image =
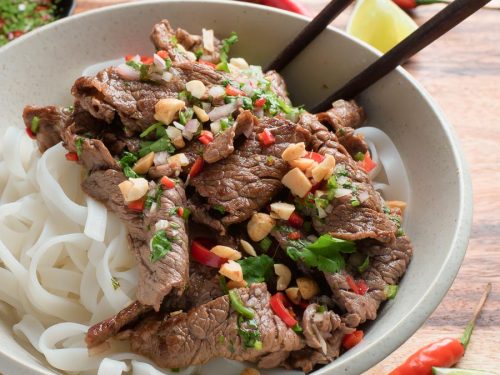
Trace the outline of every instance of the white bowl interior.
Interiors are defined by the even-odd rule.
[[[363,342],[329,365],[319,370],[317,374],[336,373],[359,374],[381,360],[409,337],[435,308],[447,291],[457,272],[466,249],[471,217],[471,194],[469,178],[450,128],[431,99],[402,69],[398,69],[370,88],[359,98],[369,117],[369,125],[379,127],[389,135],[398,148],[407,169],[411,185],[408,218],[404,227],[414,242],[415,252],[413,260],[402,282],[396,299],[383,306],[375,323],[371,325]],[[71,104],[70,87],[86,66],[132,53],[151,53],[152,47],[148,39],[152,24],[167,17],[174,26],[180,26],[197,33],[202,27],[213,28],[221,37],[235,30],[241,39],[232,54],[245,57],[250,63],[266,65],[306,22],[305,18],[257,6],[230,2],[174,1],[170,2],[142,2],[76,16],[51,25],[9,45],[0,51],[0,129],[13,125],[22,126],[21,112],[25,104]],[[313,105],[377,57],[376,52],[336,30],[328,29],[283,72],[295,104]],[[13,340],[10,325],[4,322],[0,326],[0,369],[8,373],[28,373],[28,367],[35,373],[51,373],[42,362],[26,351]]]

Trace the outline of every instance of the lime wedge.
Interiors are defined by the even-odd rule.
[[[482,371],[466,369],[450,368],[443,368],[433,367],[433,374],[436,375],[497,375],[492,373]]]
[[[347,28],[347,33],[364,41],[384,53],[401,41],[418,28],[417,24],[401,9],[391,0],[357,0],[356,5],[351,15]]]

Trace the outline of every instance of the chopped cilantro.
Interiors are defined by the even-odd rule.
[[[293,331],[297,333],[299,333],[303,332],[303,330],[299,323],[296,323],[292,328]]]
[[[166,70],[169,70],[171,68],[172,64],[172,60],[168,57],[164,59],[164,60],[166,64]]]
[[[161,198],[163,190],[161,184],[158,184],[156,188],[155,194],[152,196],[148,195],[147,197],[144,205],[145,209],[151,209],[153,203],[156,203],[160,208],[161,204]]]
[[[175,153],[175,149],[167,135],[153,142],[149,141],[141,141],[141,148],[139,151],[139,157],[143,157],[151,152],[157,152],[166,151],[171,154]]]
[[[166,132],[161,122],[157,122],[150,126],[139,135],[140,138],[143,138],[147,136],[154,131],[156,131],[158,136],[158,131],[163,134],[159,135],[161,136],[166,134]]]
[[[345,261],[341,253],[351,253],[356,250],[354,242],[335,238],[328,234],[320,236],[313,244],[304,240],[290,241],[287,250],[288,256],[296,262],[300,258],[308,267],[315,267],[324,272],[335,273],[339,271],[345,267]]]
[[[202,48],[198,48],[194,53],[196,57],[197,60],[199,60],[202,55],[203,57],[203,53],[204,53]]]
[[[251,110],[253,109],[253,103],[251,98],[244,96],[242,98],[241,96],[242,102],[242,106],[244,109]]]
[[[325,305],[321,305],[317,307],[316,312],[319,313],[323,313],[327,311],[327,307]]]
[[[255,319],[251,319],[245,320],[243,316],[238,316],[238,332],[241,338],[243,343],[246,348],[255,348],[262,347],[261,337],[260,333],[259,328]]]
[[[174,47],[178,45],[178,41],[176,37],[176,35],[175,37],[174,35],[170,37],[170,42]]]
[[[170,228],[175,229],[179,229],[180,227],[180,225],[174,222],[171,222],[169,226]]]
[[[354,199],[351,199],[351,206],[355,207],[360,206],[361,202],[356,198],[352,198]]]
[[[223,131],[230,127],[231,127],[234,122],[235,121],[231,118],[223,118],[221,119],[220,120],[221,130]]]
[[[238,38],[237,34],[233,31],[229,37],[221,41],[222,47],[221,45],[220,54],[220,59],[221,63],[225,63],[227,68],[227,65],[228,57],[231,46],[238,42]]]
[[[76,152],[78,157],[80,157],[82,152],[83,143],[85,139],[82,137],[77,137],[75,141]]]
[[[172,244],[167,236],[166,232],[164,230],[160,230],[152,237],[151,242],[151,249],[150,260],[152,263],[156,262],[164,257],[167,253],[171,251],[172,247]]]
[[[225,208],[221,205],[216,205],[212,206],[212,210],[213,209],[217,211],[221,214],[224,215],[225,213]]]
[[[138,159],[138,158],[135,154],[128,152],[124,152],[121,159],[120,158],[119,163],[126,177],[131,178],[137,178],[139,177],[137,173],[133,171],[132,167]]]
[[[221,288],[221,290],[225,293],[223,294],[228,294],[228,289],[226,279],[223,275],[219,275],[219,284]]]
[[[120,284],[118,280],[114,277],[112,277],[111,280],[112,285],[114,290],[117,290],[120,286]]]
[[[272,275],[273,270],[274,262],[272,258],[266,255],[261,255],[254,257],[249,257],[238,261],[243,271],[243,276],[248,285],[255,283],[263,282]]]
[[[192,119],[194,112],[195,111],[191,108],[187,108],[183,111],[180,111],[179,114],[179,121],[182,125],[186,125],[186,123]]]
[[[221,71],[228,72],[228,73],[230,72],[229,67],[227,61],[223,61],[225,62],[220,62],[220,63],[216,65],[216,70]]]
[[[272,240],[268,237],[266,237],[262,240],[261,240],[259,244],[261,248],[264,252],[267,252],[272,244]]]
[[[185,207],[184,206],[183,211],[182,218],[186,221],[188,220],[191,213],[191,210]]]
[[[133,60],[130,60],[126,62],[126,66],[127,65],[131,67],[135,70],[140,72],[141,66],[142,64],[137,62]]]
[[[384,287],[384,292],[385,294],[388,299],[393,299],[396,297],[398,290],[398,285],[386,285],[385,289]]]

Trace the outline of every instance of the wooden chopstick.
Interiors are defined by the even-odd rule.
[[[271,70],[280,71],[304,49],[339,15],[353,0],[331,0],[315,18],[304,27],[301,31],[281,52],[267,67],[266,71]]]
[[[314,108],[311,112],[316,113],[329,109],[334,101],[341,99],[350,99],[354,97],[383,77],[412,56],[427,46],[488,3],[491,0],[455,0],[448,5],[406,38],[349,81],[343,86]]]

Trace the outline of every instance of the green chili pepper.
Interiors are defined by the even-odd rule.
[[[229,300],[230,298],[232,308],[241,315],[246,318],[251,319],[255,316],[255,312],[253,309],[246,307],[239,296],[234,290],[230,290],[229,293]]]

